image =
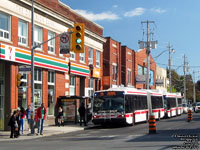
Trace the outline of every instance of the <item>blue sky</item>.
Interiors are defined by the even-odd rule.
[[[158,55],[163,51],[169,49],[167,48],[169,41],[175,51],[172,57],[173,64],[172,69],[177,69],[177,71],[181,76],[183,73],[183,67],[177,67],[183,65],[184,60],[183,59],[184,53],[190,66],[190,73],[200,71],[200,48],[198,48],[200,43],[200,12],[199,8],[200,4],[200,0],[59,0],[69,6],[73,9],[77,11],[90,20],[91,20],[104,27],[103,36],[110,36],[115,40],[121,43],[136,51],[139,49],[138,40],[146,40],[146,36],[143,36],[143,32],[144,30],[146,35],[146,24],[141,25],[141,21],[147,21],[145,20],[155,21],[155,23],[150,25],[150,31],[154,33],[153,36],[153,40],[157,40],[158,44],[156,49],[152,49],[151,52],[152,56],[154,57]],[[167,51],[155,60],[158,65],[164,68],[168,67],[168,53]]]

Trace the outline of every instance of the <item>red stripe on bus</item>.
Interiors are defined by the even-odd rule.
[[[140,94],[146,94],[148,93],[141,92],[137,92],[127,91],[127,93],[131,93]]]

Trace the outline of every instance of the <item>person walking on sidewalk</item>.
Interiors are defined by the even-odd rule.
[[[84,103],[81,103],[81,105],[78,110],[80,117],[80,126],[82,126],[82,120],[84,124],[85,127],[86,125],[85,114],[86,110],[84,106]]]
[[[61,106],[59,106],[58,111],[58,126],[62,125],[63,127],[64,125],[64,121],[63,114],[63,110]]]
[[[14,111],[9,121],[8,126],[12,127],[11,128],[10,138],[17,138],[18,136],[18,126],[16,118],[17,115],[17,111]]]
[[[16,114],[16,119],[17,125],[16,126],[18,125],[17,129],[16,127],[17,132],[17,137],[21,136],[20,135],[20,125],[21,127],[20,117],[21,111],[20,113],[20,108],[18,106]]]
[[[28,129],[30,132],[31,126],[31,105],[28,105],[28,108],[26,110],[26,116],[28,124]]]
[[[43,131],[44,121],[46,118],[46,108],[45,108],[43,103],[40,105],[42,106],[37,109],[38,124],[38,134],[43,135]]]
[[[25,120],[26,112],[24,108],[22,106],[20,109],[20,125],[22,135],[24,132]]]

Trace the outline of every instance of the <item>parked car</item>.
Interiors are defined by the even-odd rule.
[[[195,112],[197,112],[195,113],[200,112],[200,102],[196,102],[193,106],[194,113]]]
[[[183,113],[187,113],[188,111],[188,107],[186,103],[183,103],[182,105],[183,109]]]

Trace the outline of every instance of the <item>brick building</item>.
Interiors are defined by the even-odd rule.
[[[103,63],[103,44],[106,40],[102,37],[103,31],[102,27],[90,21],[78,14],[76,12],[66,5],[57,0],[35,0],[34,9],[34,44],[36,45],[45,41],[61,33],[66,32],[69,28],[73,28],[74,23],[76,22],[85,24],[85,53],[77,54],[72,52],[70,54],[60,54],[59,49],[59,38],[50,41],[35,49],[34,58],[35,71],[34,78],[34,84],[35,88],[34,93],[34,103],[37,108],[43,102],[48,111],[48,119],[54,118],[56,104],[58,96],[67,96],[71,95],[84,96],[91,96],[94,90],[98,90],[102,88],[100,77],[103,75],[102,69]],[[26,108],[28,104],[31,104],[31,92],[30,83],[31,77],[30,73],[24,75],[23,81],[25,82],[25,86],[18,88],[16,82],[16,78],[19,66],[31,64],[31,18],[32,0],[20,0],[16,1],[2,0],[0,2],[0,130],[7,130],[7,126],[8,118],[12,111],[22,106]],[[69,72],[69,61],[70,63],[70,75]]]
[[[121,71],[121,43],[116,41],[110,37],[106,37],[106,43],[104,44],[103,61],[103,70],[104,68],[103,75],[103,79],[102,84],[103,82],[103,89],[107,89],[111,87],[115,87],[120,85],[122,84]]]

